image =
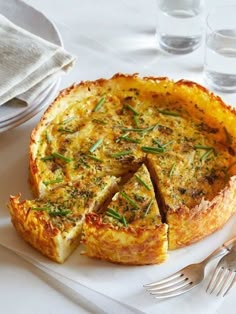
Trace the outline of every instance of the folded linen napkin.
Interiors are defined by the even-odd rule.
[[[0,105],[1,105],[16,97],[30,105],[31,101],[34,99],[62,74],[68,71],[73,66],[76,58],[64,50],[63,48],[45,40],[19,27],[0,14]]]

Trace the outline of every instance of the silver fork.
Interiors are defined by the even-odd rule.
[[[209,292],[210,294],[214,292],[217,296],[221,295],[224,297],[230,290],[233,286],[236,281],[236,244],[231,248],[230,252],[221,258],[217,265],[210,281],[207,287],[206,292]]]
[[[212,259],[220,256],[226,253],[231,250],[232,246],[236,243],[236,236],[230,240],[226,242],[210,254],[209,256],[199,263],[191,264],[187,266],[170,276],[162,280],[151,283],[144,285],[147,290],[158,299],[174,297],[180,295],[189,291],[201,283],[204,278],[204,273],[205,267]]]

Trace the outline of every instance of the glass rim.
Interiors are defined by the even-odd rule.
[[[210,24],[209,20],[212,15],[218,11],[223,10],[221,9],[226,9],[235,8],[235,13],[236,11],[236,4],[229,4],[227,5],[223,5],[217,6],[210,10],[207,15],[206,18],[206,25],[209,30],[211,30],[212,33],[216,34],[221,37],[226,38],[236,38],[236,33],[235,36],[225,35],[219,32],[222,30],[220,30],[214,29]],[[235,31],[236,29],[236,18],[235,20]]]

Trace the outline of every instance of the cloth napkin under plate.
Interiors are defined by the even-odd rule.
[[[0,13],[0,105],[1,105],[16,97],[30,105],[32,101],[62,74],[67,72],[72,67],[75,62],[76,58],[67,52],[63,48],[45,40],[19,27],[2,15]]]

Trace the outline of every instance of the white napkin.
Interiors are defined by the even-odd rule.
[[[51,84],[63,73],[67,72],[73,65],[75,61],[75,57],[68,53],[61,47],[53,44],[19,27],[8,20],[7,18],[0,14],[0,105],[1,105],[16,97],[24,101],[29,105],[32,101],[34,99]]]

